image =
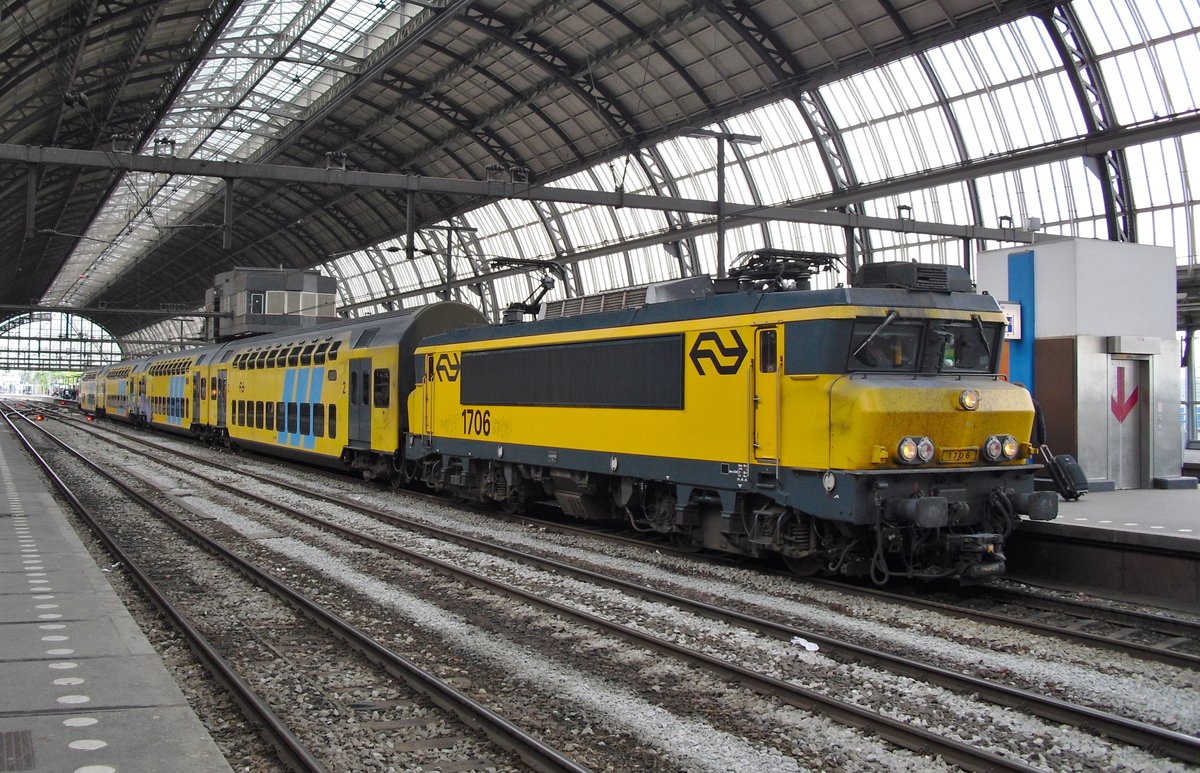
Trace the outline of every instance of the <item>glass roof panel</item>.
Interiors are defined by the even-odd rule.
[[[179,157],[228,160],[248,158],[284,128],[362,56],[396,32],[420,8],[414,4],[361,3],[356,0],[328,0],[311,3],[283,0],[252,0],[243,4],[163,119],[150,148]],[[92,299],[163,235],[162,229],[174,226],[193,209],[201,198],[218,190],[222,182],[210,180],[182,181],[167,175],[129,175],[108,202],[45,296],[47,303],[83,304]]]

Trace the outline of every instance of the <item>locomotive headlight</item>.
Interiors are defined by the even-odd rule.
[[[973,411],[978,408],[980,401],[980,395],[978,391],[973,389],[969,389],[962,392],[959,397],[959,401],[962,408],[969,411]]]
[[[1001,439],[1001,449],[1004,459],[1011,460],[1016,458],[1020,450],[1020,444],[1014,437],[1005,435]]]
[[[984,456],[990,462],[998,462],[1002,458],[1003,452],[1003,440],[1001,436],[992,435],[987,438],[983,447]]]
[[[915,437],[911,436],[902,439],[897,448],[897,458],[901,463],[913,465],[927,463],[933,459],[936,450],[931,438],[920,436]]]

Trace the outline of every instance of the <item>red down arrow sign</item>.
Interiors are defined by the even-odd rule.
[[[1138,388],[1135,386],[1130,394],[1126,398],[1125,389],[1125,366],[1117,366],[1117,382],[1116,395],[1110,397],[1111,410],[1118,422],[1123,423],[1135,406],[1138,398]]]

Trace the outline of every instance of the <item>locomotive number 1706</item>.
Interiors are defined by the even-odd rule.
[[[487,436],[490,435],[491,427],[491,418],[489,410],[465,409],[462,412],[463,424],[463,433]]]

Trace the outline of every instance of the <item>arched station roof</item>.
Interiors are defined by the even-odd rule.
[[[716,270],[716,213],[686,205],[717,200],[718,149],[724,149],[724,202],[742,207],[727,218],[726,254],[764,245],[839,252],[852,262],[908,257],[968,263],[975,249],[1004,243],[995,230],[1040,224],[1041,233],[1135,240],[1173,247],[1184,270],[1194,272],[1197,250],[1196,164],[1200,126],[1200,12],[1190,0],[1096,0],[1059,3],[1028,0],[646,0],[642,2],[391,2],[250,0],[74,3],[63,0],[17,0],[0,15],[0,221],[0,303],[126,308],[199,307],[213,274],[238,266],[325,268],[340,279],[342,313],[356,314],[433,300],[445,284],[491,313],[531,291],[529,276],[491,267],[493,256],[563,260],[574,270],[554,293],[575,294]],[[179,325],[143,316],[100,313],[96,319],[118,335],[158,341]],[[595,194],[537,201],[444,182],[490,180],[514,190],[542,185]],[[184,161],[239,162],[256,175],[198,176]],[[343,171],[389,174],[386,185],[345,185]],[[609,206],[613,196],[657,196],[663,207]],[[128,171],[130,153],[160,159],[149,171]],[[263,173],[275,168],[329,170],[327,177]]]

